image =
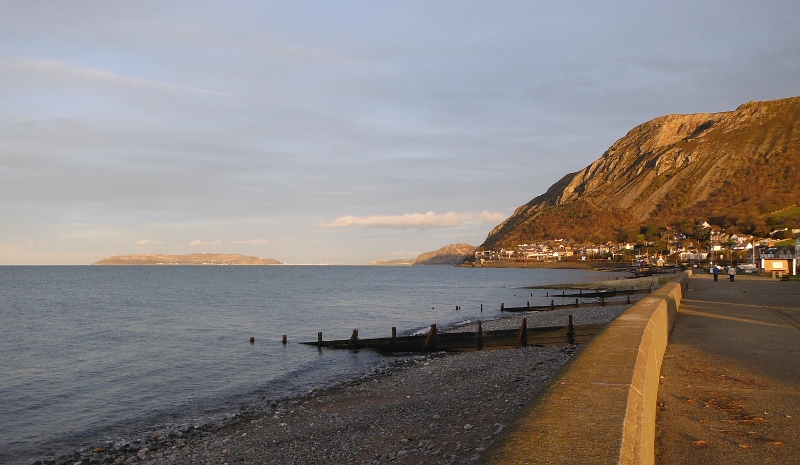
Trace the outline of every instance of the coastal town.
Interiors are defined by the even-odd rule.
[[[574,241],[570,239],[557,239],[534,241],[496,250],[476,249],[474,263],[482,265],[505,262],[536,262],[605,261],[628,264],[634,266],[681,266],[691,268],[709,268],[713,266],[734,266],[742,273],[774,274],[777,278],[786,275],[797,276],[800,256],[800,228],[783,228],[771,231],[765,238],[746,234],[724,232],[722,228],[703,221],[697,225],[696,233],[691,236],[668,228],[649,234],[643,229],[641,240],[633,242],[620,242],[608,241],[600,244]]]

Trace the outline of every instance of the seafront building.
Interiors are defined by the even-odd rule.
[[[567,239],[536,241],[498,250],[475,250],[475,262],[479,264],[490,262],[544,262],[567,261],[594,261],[598,260],[628,263],[639,266],[648,265],[679,265],[695,267],[726,266],[748,264],[747,271],[754,269],[763,274],[773,274],[777,277],[800,274],[800,236],[790,244],[776,245],[776,240],[769,238],[759,239],[749,235],[739,234],[727,234],[711,231],[708,242],[703,244],[680,234],[667,235],[662,242],[644,241],[635,244],[606,242],[602,244],[584,243],[579,244]]]

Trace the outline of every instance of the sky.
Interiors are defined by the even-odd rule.
[[[68,1],[46,2],[3,0],[0,18],[0,264],[88,264],[108,256],[149,253],[230,253],[273,258],[289,264],[366,264],[373,260],[410,258],[452,243],[482,244],[490,230],[566,174],[585,168],[634,126],[664,114],[729,111],[750,100],[768,100],[800,95],[800,1],[783,1],[403,1]]]

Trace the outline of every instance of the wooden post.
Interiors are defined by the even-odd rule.
[[[628,304],[632,303],[630,301],[630,294],[628,294],[627,297],[627,302]]]
[[[483,338],[482,323],[478,321],[478,327],[476,340],[476,344],[477,350],[482,350],[483,346]]]
[[[436,341],[437,335],[436,328],[436,324],[432,324],[430,330],[423,347],[423,352],[428,351],[436,351]]]
[[[250,344],[254,344],[255,338],[251,336],[249,340]]]
[[[579,308],[579,303],[578,298],[576,298],[575,307],[578,308]]]
[[[554,310],[554,300],[551,299],[551,303],[550,308],[552,310]]]
[[[348,342],[348,348],[357,349],[358,335],[358,330],[354,329],[350,339]]]
[[[393,351],[395,350],[396,336],[396,327],[392,327],[391,346],[391,350]]]
[[[518,339],[516,348],[525,347],[527,346],[527,325],[526,318],[523,318],[519,331],[518,335]]]
[[[483,310],[483,304],[480,304],[480,311],[482,314]]]
[[[527,301],[526,308],[530,309],[528,308],[530,308],[530,303],[531,302]]]
[[[501,303],[501,307],[500,311],[503,312],[504,312],[504,303]]]
[[[568,343],[572,345],[573,343],[574,345],[574,335],[573,316],[569,314],[568,327]]]
[[[604,296],[601,296],[601,306],[605,306],[605,300]]]
[[[321,347],[323,339],[322,332],[318,332],[318,347]]]
[[[287,335],[283,335],[282,340],[282,344],[285,345],[287,344]]]

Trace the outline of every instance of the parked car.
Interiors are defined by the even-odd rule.
[[[758,272],[758,268],[756,265],[752,264],[741,264],[736,266],[737,272],[745,274],[757,274]]]

